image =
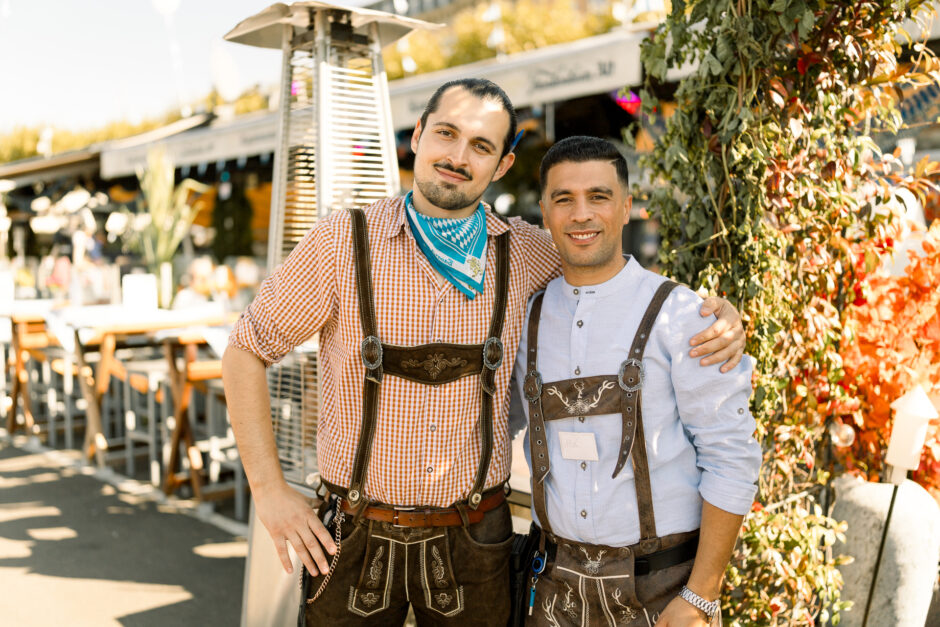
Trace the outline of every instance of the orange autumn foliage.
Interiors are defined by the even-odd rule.
[[[922,255],[909,253],[910,261],[903,276],[891,276],[881,273],[870,276],[868,301],[850,308],[842,345],[845,374],[844,383],[860,402],[859,410],[841,418],[855,427],[857,438],[851,446],[837,448],[837,454],[850,472],[874,476],[882,469],[893,419],[890,403],[904,394],[916,383],[920,383],[937,406],[940,399],[940,267],[940,219],[924,234]],[[934,420],[930,425],[920,464],[913,478],[934,493],[935,497],[940,496],[940,424]]]

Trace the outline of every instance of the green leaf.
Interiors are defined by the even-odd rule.
[[[800,18],[798,26],[798,32],[801,40],[806,38],[811,31],[815,23],[815,14],[811,9],[807,8]]]
[[[723,72],[723,67],[720,61],[713,55],[709,51],[705,56],[702,62],[702,66],[706,69],[707,73],[719,75]]]

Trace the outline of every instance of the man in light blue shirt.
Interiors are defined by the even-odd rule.
[[[530,607],[527,625],[614,625],[705,626],[716,616],[721,579],[743,519],[752,504],[761,455],[748,405],[751,388],[751,363],[748,357],[724,374],[717,365],[703,367],[688,354],[689,339],[712,322],[698,315],[701,299],[691,291],[649,271],[622,254],[621,235],[633,202],[628,192],[626,163],[613,144],[596,138],[576,137],[560,141],[547,152],[541,166],[541,204],[544,220],[561,255],[564,274],[533,299],[515,367],[528,425],[526,455],[533,476],[533,514],[540,543],[535,564],[535,582],[524,596]]]

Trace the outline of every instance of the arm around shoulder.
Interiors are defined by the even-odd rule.
[[[519,218],[511,218],[510,223],[512,230],[511,237],[516,238],[523,251],[523,259],[528,269],[528,293],[531,294],[545,288],[550,281],[561,274],[560,258],[549,233],[545,230],[538,227]]]
[[[682,332],[669,333],[668,345],[671,358],[671,376],[680,418],[691,439],[702,474],[699,488],[702,498],[721,509],[734,514],[744,514],[749,510],[756,492],[756,482],[762,458],[760,446],[754,438],[756,424],[749,410],[753,359],[746,357],[727,373],[721,373],[717,364],[703,367],[689,355],[686,347],[689,337],[708,322],[697,314],[701,300],[689,290],[680,288],[671,297],[672,328]]]

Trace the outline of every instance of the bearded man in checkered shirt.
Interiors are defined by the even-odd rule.
[[[502,220],[479,200],[490,183],[502,177],[512,165],[517,114],[499,86],[481,78],[446,83],[432,96],[413,133],[414,187],[406,196],[384,199],[361,211],[337,211],[319,222],[264,284],[237,324],[222,362],[228,408],[258,516],[270,534],[286,572],[292,572],[288,544],[303,562],[304,620],[307,625],[401,625],[411,605],[420,625],[505,625],[509,612],[508,560],[513,529],[504,490],[510,467],[510,442],[507,422],[510,376],[529,297],[561,273],[559,258],[547,233],[519,219]],[[272,431],[265,368],[317,333],[322,394],[317,429],[317,456],[327,495],[318,511],[284,481]],[[743,330],[736,310],[717,298],[703,305],[702,315],[718,312],[719,320],[695,339],[692,356],[705,356],[703,363],[738,362],[743,350]]]

